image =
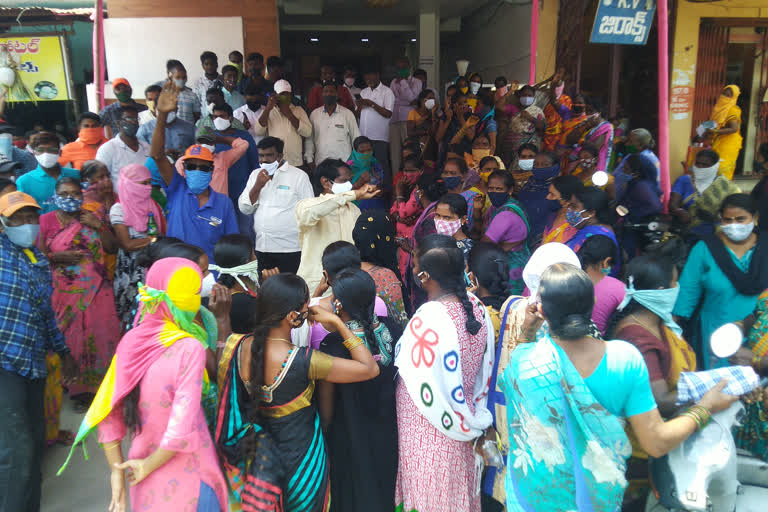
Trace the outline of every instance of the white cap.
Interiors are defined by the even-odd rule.
[[[282,79],[277,81],[274,85],[274,89],[275,93],[280,94],[284,92],[293,92],[290,83],[286,80]]]
[[[522,277],[531,294],[532,300],[537,297],[541,276],[548,267],[554,264],[561,263],[571,264],[579,268],[582,268],[578,257],[574,251],[564,244],[555,242],[541,245],[531,256],[523,271]]]

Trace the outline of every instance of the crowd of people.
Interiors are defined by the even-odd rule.
[[[653,138],[646,128],[628,129],[628,120],[606,120],[597,97],[571,96],[560,73],[541,84],[522,85],[499,77],[489,89],[478,72],[458,79],[442,92],[426,87],[427,75],[402,58],[388,87],[377,70],[320,68],[320,79],[303,100],[294,94],[280,58],[232,52],[219,73],[218,57],[208,50],[200,56],[203,76],[189,84],[183,63],[169,59],[166,78],[146,88],[141,104],[125,77],[112,81],[116,101],[97,113],[82,113],[77,141],[63,143],[57,133],[42,130],[25,140],[0,137],[0,385],[0,511],[39,510],[45,443],[77,446],[96,430],[109,467],[110,511],[146,510],[339,512],[402,511],[642,510],[649,490],[648,458],[666,455],[737,399],[722,380],[695,402],[677,403],[681,373],[737,365],[768,375],[768,243],[759,222],[768,200],[768,143],[759,148],[756,164],[766,175],[748,195],[732,182],[739,87],[727,86],[711,115],[718,126],[694,147],[689,169],[675,181],[666,214]],[[735,435],[740,447],[768,460],[767,403],[750,395],[749,435]],[[743,346],[728,360],[710,352],[710,334],[732,321],[745,333]],[[76,434],[58,428],[64,392],[85,416]]]

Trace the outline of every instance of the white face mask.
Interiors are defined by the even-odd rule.
[[[747,239],[751,235],[754,230],[755,225],[753,221],[748,223],[734,223],[725,225],[721,225],[721,229],[726,236],[733,242],[741,242]]]
[[[206,107],[207,113],[210,115],[212,115],[215,104],[213,103],[208,103]]]
[[[482,84],[477,82],[470,82],[469,87],[470,85],[470,90],[473,95],[476,95],[479,91],[482,86]]]
[[[57,163],[59,158],[59,154],[44,153],[35,155],[38,162],[42,168],[50,168],[54,167]]]
[[[204,277],[202,281],[201,292],[201,297],[210,297],[212,289],[214,284],[216,284],[216,279],[212,273],[210,273]]]
[[[212,154],[214,154],[215,146],[216,145],[206,144],[200,144],[201,147],[208,149],[211,153]]]
[[[173,81],[175,86],[181,89],[183,89],[186,85],[187,80],[185,79],[174,79]]]
[[[331,188],[332,194],[342,194],[351,191],[353,188],[353,184],[349,181],[342,183],[333,183]]]
[[[217,131],[223,131],[228,129],[231,125],[231,121],[227,119],[225,119],[218,117],[213,120],[213,122],[214,126]]]
[[[260,165],[261,169],[262,169],[266,170],[269,175],[272,176],[277,171],[280,166],[280,161],[277,160],[271,163],[261,163]]]
[[[208,269],[219,272],[220,275],[230,275],[246,290],[256,287],[258,287],[260,274],[259,271],[259,265],[257,260],[252,261],[239,266],[228,268],[224,268],[211,264]],[[250,288],[240,277],[245,277],[251,281],[252,286]]]
[[[710,167],[698,167],[694,165],[692,169],[694,177],[694,185],[698,192],[701,193],[709,187],[715,179],[719,170],[719,162]]]
[[[532,158],[530,159],[520,159],[518,160],[518,164],[520,169],[526,171],[530,171],[533,169],[534,159]]]
[[[344,79],[344,81],[348,88],[349,87],[353,87],[355,83],[355,79],[352,77],[348,77]]]
[[[531,106],[534,102],[534,97],[529,96],[525,96],[520,98],[520,102],[522,106],[527,107]]]
[[[430,99],[432,98],[425,100],[425,106],[428,110],[432,110],[434,107],[436,103],[435,99]]]

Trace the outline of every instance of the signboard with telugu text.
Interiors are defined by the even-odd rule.
[[[656,7],[656,0],[599,0],[594,23],[590,38],[590,43],[597,43],[631,45],[645,45],[651,28]]]
[[[62,36],[18,36],[0,37],[0,44],[6,45],[9,53],[15,62],[18,70],[33,99],[37,101],[58,101],[71,99],[69,75],[69,68],[67,64],[64,47],[64,42]],[[10,101],[20,99],[11,97]]]

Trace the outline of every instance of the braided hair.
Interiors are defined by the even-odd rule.
[[[343,309],[352,319],[361,323],[364,329],[365,335],[373,352],[376,352],[375,347],[377,347],[374,329],[376,286],[374,281],[368,273],[360,269],[349,268],[340,272],[335,278],[332,287],[334,298],[340,301]]]
[[[467,316],[466,325],[467,331],[473,335],[478,333],[483,325],[475,318],[473,306],[467,294],[464,278],[464,271],[465,265],[463,251],[459,249],[454,238],[445,235],[433,234],[425,237],[419,246],[417,254],[417,262],[419,270],[427,273],[432,280],[436,281],[444,292],[454,294],[459,300]]]
[[[260,391],[264,384],[265,358],[266,339],[271,329],[278,327],[283,320],[289,313],[300,310],[309,300],[309,290],[303,279],[293,274],[279,274],[264,281],[257,300],[256,309],[256,326],[252,334],[253,338],[251,349],[251,377],[252,389]],[[259,424],[260,412],[259,414],[260,394],[250,399],[248,413],[251,423]]]

